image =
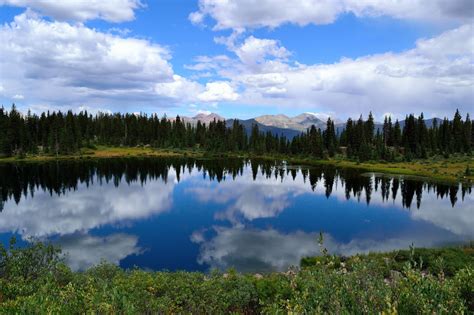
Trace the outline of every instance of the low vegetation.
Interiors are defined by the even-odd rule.
[[[474,313],[474,247],[441,249],[437,250],[419,249],[381,254],[371,254],[347,258],[331,256],[324,252],[320,257],[303,259],[301,268],[282,273],[256,274],[241,274],[231,270],[225,273],[215,271],[208,274],[192,272],[153,272],[138,270],[126,270],[104,263],[83,272],[73,272],[63,263],[59,249],[47,244],[35,243],[26,248],[17,248],[13,241],[8,248],[0,248],[0,313],[62,313],[66,314],[85,313],[218,313],[274,313],[376,313],[395,314]]]

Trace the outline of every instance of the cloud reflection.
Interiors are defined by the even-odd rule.
[[[96,237],[85,234],[79,235],[69,235],[61,238],[57,243],[61,248],[66,258],[66,263],[74,270],[84,270],[99,263],[104,260],[110,263],[118,265],[121,260],[130,255],[144,252],[138,245],[138,237],[133,235],[123,234],[119,233],[103,237]]]
[[[188,193],[193,195],[201,202],[210,202],[225,205],[225,210],[216,213],[215,218],[221,220],[227,220],[233,223],[239,223],[241,219],[252,220],[263,218],[270,218],[275,217],[291,205],[294,198],[306,192],[311,192],[311,186],[303,181],[303,177],[298,177],[293,180],[289,177],[281,178],[258,176],[254,179],[252,173],[247,168],[242,175],[219,183],[211,182],[202,183],[198,184],[199,178],[189,178],[192,183],[193,187],[187,189]]]
[[[289,233],[283,233],[273,229],[260,229],[246,228],[242,226],[234,227],[214,227],[215,236],[207,240],[201,231],[193,233],[192,240],[200,245],[199,263],[208,265],[212,268],[224,270],[232,267],[242,272],[256,272],[283,271],[292,266],[298,266],[302,257],[320,255],[317,240],[319,233],[314,232],[310,233],[301,231],[297,231]],[[380,252],[408,248],[412,243],[418,247],[433,247],[440,246],[457,238],[443,233],[419,234],[415,233],[406,233],[398,237],[381,240],[366,238],[355,238],[348,242],[337,241],[334,237],[328,234],[324,234],[324,246],[328,249],[330,254],[337,254],[348,256],[359,253]]]
[[[6,203],[0,218],[0,232],[16,232],[25,237],[45,237],[56,234],[63,235],[86,231],[109,224],[125,224],[130,220],[142,219],[169,210],[172,204],[172,194],[175,184],[173,179],[165,183],[161,180],[147,182],[146,186],[136,182],[128,184],[124,182],[117,187],[110,184],[96,185],[88,188],[82,185],[75,191],[58,196],[49,194],[44,191],[37,192],[34,198],[26,199],[17,205],[11,200]]]
[[[321,176],[316,184],[311,185],[299,170],[294,176],[287,176],[280,178],[258,176],[254,180],[251,171],[247,168],[241,176],[218,183],[200,181],[198,177],[189,178],[192,184],[186,191],[205,204],[211,202],[222,205],[223,210],[215,213],[215,219],[228,221],[235,225],[240,225],[246,222],[264,218],[274,218],[287,209],[290,209],[297,198],[305,194],[324,196],[337,199],[340,203],[357,202],[369,199],[372,206],[387,208],[394,208],[404,211],[413,219],[428,222],[442,229],[467,238],[474,238],[474,207],[474,194],[467,194],[464,201],[453,205],[447,196],[442,198],[433,190],[422,188],[423,195],[417,209],[404,209],[405,198],[401,192],[395,195],[394,199],[388,200],[381,187],[374,189],[376,176],[367,177],[370,193],[363,189],[354,194],[356,198],[348,201],[347,182],[337,177],[333,178]],[[394,185],[393,180],[389,180],[387,184]],[[322,204],[317,207],[323,207],[326,205]],[[328,187],[331,192],[328,196]],[[462,194],[458,190],[457,195]]]
[[[214,161],[211,166],[179,163],[173,165],[160,163],[133,168],[134,164],[118,164],[109,170],[104,164],[97,173],[89,168],[76,170],[77,175],[65,176],[64,168],[58,170],[58,177],[63,176],[62,181],[44,184],[40,175],[26,187],[37,187],[33,198],[19,185],[11,185],[9,180],[4,180],[5,201],[3,211],[0,215],[0,233],[18,233],[25,239],[31,236],[43,239],[55,239],[69,254],[69,263],[75,269],[83,269],[104,259],[117,264],[125,257],[142,252],[138,245],[138,237],[146,238],[147,232],[136,229],[135,235],[115,234],[100,237],[91,235],[102,232],[102,228],[112,226],[118,230],[139,220],[144,221],[155,215],[172,210],[185,215],[190,229],[183,233],[182,216],[169,216],[170,221],[160,221],[173,225],[164,235],[169,242],[178,241],[192,231],[191,241],[201,250],[197,262],[217,268],[224,269],[233,266],[242,271],[284,270],[291,265],[298,265],[301,257],[318,254],[316,239],[319,229],[335,223],[324,243],[331,253],[350,255],[361,252],[380,251],[405,248],[413,242],[418,246],[437,246],[450,242],[466,241],[474,238],[474,195],[468,191],[461,203],[461,190],[453,186],[429,186],[420,182],[389,178],[379,179],[374,175],[366,176],[334,168],[288,169],[269,164],[246,164],[242,162],[233,168],[228,169]],[[207,221],[206,215],[189,210],[196,202],[202,203],[212,211],[214,217]],[[319,220],[307,222],[303,212],[296,211],[303,202]],[[284,223],[278,216],[285,211],[292,212],[292,219]],[[380,227],[391,225],[392,218],[396,219],[390,231],[380,231]],[[223,221],[231,222],[228,227],[211,227]],[[173,198],[189,198],[187,202],[173,202]],[[109,178],[110,182],[98,180],[96,174],[102,174],[102,178]],[[350,228],[338,218],[345,215]],[[358,224],[370,217],[372,224]],[[263,229],[262,226],[278,226],[278,230],[273,228]],[[158,241],[152,251],[160,251]],[[388,216],[378,216],[379,210]],[[327,215],[327,210],[332,211],[333,217]],[[154,169],[156,175],[147,177]],[[17,178],[14,171],[9,178]],[[88,185],[78,178],[86,178]]]

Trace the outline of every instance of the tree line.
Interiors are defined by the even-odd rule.
[[[212,152],[248,152],[256,154],[277,154],[311,156],[317,158],[324,158],[340,154],[362,161],[371,160],[384,160],[391,161],[397,158],[424,158],[438,154],[466,153],[471,154],[474,140],[472,124],[468,113],[463,121],[458,109],[452,119],[434,120],[431,127],[427,127],[423,114],[417,117],[412,114],[406,116],[403,127],[397,119],[393,124],[390,117],[386,117],[382,127],[377,129],[371,112],[365,121],[362,116],[357,120],[348,119],[343,132],[336,132],[334,121],[328,118],[325,130],[312,126],[306,131],[291,139],[270,132],[262,133],[256,123],[248,134],[239,120],[233,120],[230,128],[225,121],[215,120],[207,124],[198,121],[196,125],[185,121],[178,116],[174,119],[169,119],[165,116],[160,118],[156,115],[139,114],[101,113],[93,115],[84,110],[78,113],[69,112],[44,112],[40,115],[29,112],[25,115],[21,114],[14,105],[8,111],[0,107],[0,156],[17,156],[40,153],[55,154],[74,154],[84,147],[92,147],[96,145],[119,146],[129,146],[146,145],[157,148],[196,148]]]

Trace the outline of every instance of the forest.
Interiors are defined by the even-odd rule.
[[[101,113],[94,115],[84,111],[78,113],[68,112],[44,112],[40,115],[30,113],[21,114],[13,104],[11,110],[0,107],[0,156],[24,156],[28,154],[44,154],[57,155],[74,154],[84,147],[93,148],[97,145],[118,146],[150,146],[154,148],[200,149],[211,152],[246,152],[257,155],[276,154],[306,156],[321,159],[340,154],[357,161],[379,160],[392,161],[396,159],[409,160],[416,158],[425,158],[435,155],[442,155],[446,157],[454,153],[464,153],[471,154],[474,140],[472,124],[468,113],[464,120],[457,109],[452,119],[433,120],[432,126],[427,127],[423,114],[417,117],[412,114],[407,115],[402,128],[398,119],[393,124],[390,117],[386,117],[382,128],[376,128],[372,112],[366,120],[361,116],[356,120],[348,119],[343,132],[337,133],[333,120],[329,117],[324,131],[313,126],[306,131],[291,139],[268,132],[264,133],[260,131],[258,125],[254,125],[249,135],[236,118],[229,128],[224,121],[213,121],[208,124],[199,122],[194,125],[184,121],[178,116],[174,119],[169,119],[165,116],[160,118],[156,115],[139,114]]]

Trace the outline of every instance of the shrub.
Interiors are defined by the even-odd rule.
[[[150,272],[137,269],[125,270],[113,265],[102,263],[83,272],[73,272],[62,262],[60,250],[53,246],[36,242],[25,248],[17,248],[13,239],[8,248],[0,247],[0,313],[106,313],[110,314],[175,313],[235,313],[244,314],[267,313],[397,313],[460,313],[474,311],[474,269],[472,265],[472,247],[462,249],[416,250],[348,257],[330,256],[321,244],[322,257],[307,258],[302,261],[303,268],[263,275],[241,274],[233,270],[223,273],[216,271],[210,273],[188,272]]]

